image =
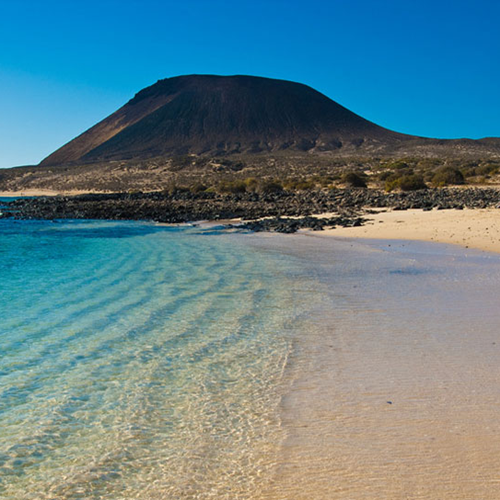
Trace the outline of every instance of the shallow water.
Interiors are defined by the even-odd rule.
[[[55,222],[0,221],[0,499],[116,499],[225,498],[229,499],[498,498],[500,378],[499,297],[500,257],[443,245],[391,242],[353,242],[304,236],[221,234],[216,228],[168,227],[144,223],[79,221]]]
[[[0,497],[21,499],[108,498],[257,498],[270,476],[282,436],[279,418],[279,403],[286,384],[282,375],[292,343],[291,329],[300,314],[289,283],[287,258],[246,247],[244,239],[191,228],[169,228],[139,223],[93,222],[30,222],[0,221]]]
[[[500,283],[500,256],[451,246],[414,242],[354,241],[304,238],[294,244],[295,253],[303,255],[304,264],[312,262],[308,274],[315,273],[323,298],[312,315],[303,336],[298,337],[290,364],[299,375],[283,403],[283,424],[287,431],[275,481],[265,498],[296,499],[496,499],[500,498]]]

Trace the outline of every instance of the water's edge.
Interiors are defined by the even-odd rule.
[[[500,255],[435,243],[375,240],[345,241],[303,235],[271,239],[266,242],[278,251],[293,252],[302,259],[308,275],[314,275],[321,297],[306,323],[303,335],[297,337],[290,370],[295,373],[294,383],[282,402],[282,420],[286,434],[274,482],[264,499],[356,499],[367,498],[472,499],[497,498],[497,472],[500,465],[500,428],[497,417],[500,395],[497,388],[500,377],[500,358],[498,326],[500,322]]]
[[[0,498],[40,499],[109,498],[341,499],[346,498],[494,498],[500,451],[499,428],[495,410],[500,402],[496,388],[500,375],[500,354],[496,347],[499,310],[500,256],[422,242],[346,241],[302,235],[223,233],[218,228],[166,227],[150,223],[85,221],[39,222],[0,221]]]

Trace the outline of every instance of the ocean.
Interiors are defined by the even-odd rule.
[[[361,498],[374,487],[378,498],[399,498],[416,481],[435,480],[431,466],[470,470],[481,458],[473,439],[453,442],[465,464],[432,454],[451,420],[466,434],[468,419],[477,419],[490,430],[478,442],[500,450],[495,411],[500,398],[494,382],[500,374],[497,339],[499,257],[440,245],[377,242],[361,243],[303,236],[254,235],[221,231],[219,227],[164,226],[151,223],[99,221],[0,221],[0,499],[158,499]],[[489,483],[498,459],[470,482],[471,489]],[[413,474],[401,474],[400,463],[414,464]],[[398,470],[403,479],[386,484]],[[420,454],[410,454],[404,444],[416,447]],[[460,403],[451,413],[448,402]]]

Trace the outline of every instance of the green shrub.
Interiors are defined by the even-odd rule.
[[[316,175],[312,177],[311,181],[314,188],[317,184],[321,187],[327,187],[331,184],[334,179],[333,176],[329,175]]]
[[[409,164],[404,160],[396,160],[396,161],[386,164],[386,167],[396,170],[402,170],[410,168]]]
[[[414,174],[410,175],[406,175],[390,179],[387,180],[385,186],[386,191],[391,191],[395,189],[400,189],[403,191],[412,191],[422,189],[426,189],[427,187],[422,176]]]
[[[168,183],[170,184],[166,185],[163,191],[171,195],[179,194],[180,193],[188,192],[191,190],[186,186],[178,185],[175,183]]]
[[[263,194],[268,194],[275,193],[283,191],[283,187],[280,182],[270,179],[272,180],[264,180],[260,182],[258,187],[258,191]]]
[[[491,163],[485,163],[475,168],[475,175],[490,176],[496,174],[499,170],[499,166]]]
[[[254,192],[258,190],[258,182],[256,178],[252,177],[248,178],[247,177],[244,181],[246,188],[247,191],[250,192]]]
[[[412,174],[414,175],[406,175],[400,178],[398,183],[399,185],[398,187],[403,191],[410,191],[422,189],[426,189],[428,187],[425,183],[423,178],[419,175]]]
[[[295,179],[289,179],[284,182],[283,185],[287,190],[305,190],[312,189],[317,185],[310,179],[299,179],[293,178]]]
[[[394,173],[389,170],[386,170],[378,174],[378,178],[379,180],[384,182],[391,178],[391,177],[394,178]]]
[[[224,193],[229,193],[233,194],[244,193],[246,192],[247,187],[245,182],[241,180],[235,180],[233,181],[224,181],[219,184],[218,188],[219,192]]]
[[[456,168],[450,166],[446,166],[441,168],[436,171],[432,178],[432,184],[439,187],[449,185],[459,185],[464,183],[464,177],[461,171]]]
[[[343,177],[343,182],[347,185],[351,187],[360,188],[366,188],[367,186],[365,181],[361,176],[354,172],[347,172]]]
[[[464,167],[460,169],[460,170],[464,178],[467,178],[477,176],[475,167]]]
[[[404,167],[400,166],[402,167],[395,169],[389,169],[385,170],[378,174],[378,178],[383,181],[392,180],[405,176],[409,176],[414,174],[414,170],[408,166]]]
[[[431,158],[425,158],[418,161],[417,165],[419,168],[427,170],[428,169],[434,169],[441,166],[443,162],[441,159]]]
[[[392,175],[392,176],[386,179],[385,182],[385,190],[389,192],[399,187],[399,177]]]
[[[296,183],[294,187],[297,190],[308,190],[313,189],[316,187],[315,183],[311,180],[304,180]]]

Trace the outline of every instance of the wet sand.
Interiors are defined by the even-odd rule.
[[[314,311],[296,345],[290,368],[296,375],[293,388],[283,401],[282,421],[287,434],[274,484],[265,499],[479,499],[498,499],[500,495],[500,425],[497,412],[500,405],[500,339],[497,331],[500,320],[500,259],[498,255],[448,245],[420,242],[369,240],[296,236],[268,238],[267,244],[300,254],[318,280],[316,288],[324,298]]]
[[[467,248],[474,248],[487,251],[500,252],[500,209],[491,209],[437,210],[428,211],[416,210],[382,212],[367,216],[371,220],[365,226],[349,228],[338,228],[324,231],[324,234],[340,237],[355,238],[371,238],[432,241],[436,242],[460,245]]]

